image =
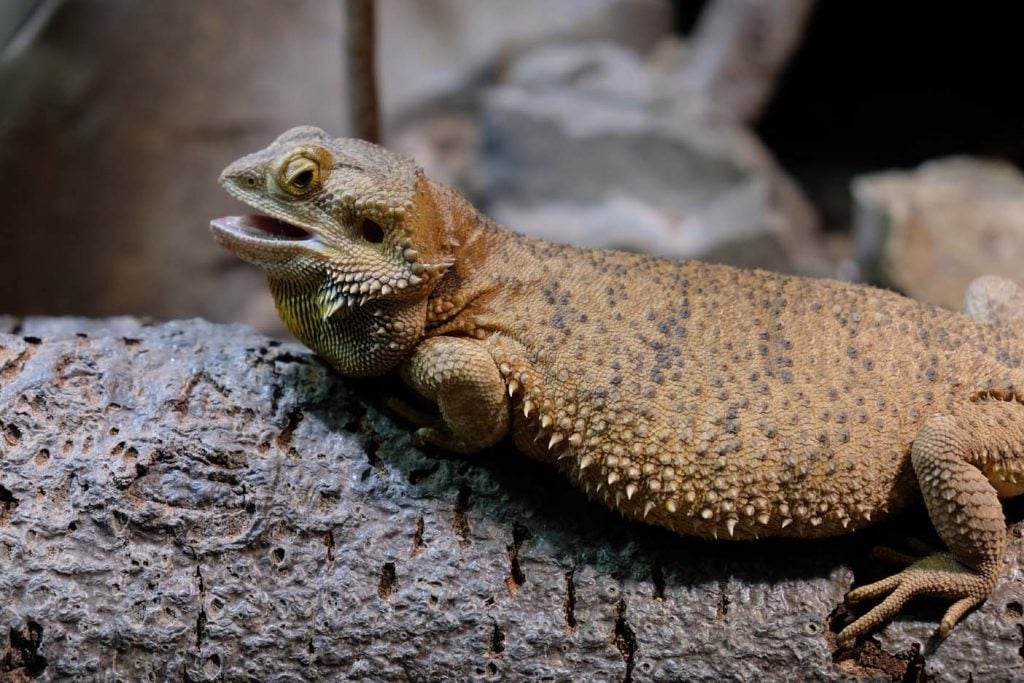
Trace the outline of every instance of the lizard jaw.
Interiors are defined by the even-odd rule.
[[[331,251],[313,230],[274,217],[264,215],[225,216],[211,221],[210,228],[216,241],[223,247],[242,259],[269,271],[287,263],[297,255],[313,256],[320,264],[317,291],[312,297],[320,316],[325,320],[346,309],[363,306],[371,301],[395,295],[404,298],[413,296],[445,273],[452,263],[447,259],[437,263],[421,263],[417,254],[406,240],[401,243],[404,261],[400,269],[394,271],[392,263],[367,261],[341,264],[337,259],[324,258],[324,254]]]
[[[216,241],[223,247],[245,260],[258,265],[269,261],[282,259],[293,255],[304,247],[308,249],[315,246],[318,241],[313,233],[297,225],[264,215],[225,216],[211,221],[210,228]]]

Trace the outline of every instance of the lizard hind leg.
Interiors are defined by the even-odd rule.
[[[1024,447],[1024,406],[1014,402],[990,400],[967,404],[953,415],[935,414],[927,420],[912,445],[911,459],[931,520],[950,552],[936,552],[912,563],[901,572],[880,581],[851,590],[846,597],[849,603],[883,597],[883,601],[840,632],[838,642],[844,644],[894,617],[912,597],[930,596],[953,600],[940,623],[939,635],[944,637],[967,611],[987,598],[995,585],[1007,544],[1006,526],[999,498],[1007,492],[1006,479],[1013,480],[1019,471]]]

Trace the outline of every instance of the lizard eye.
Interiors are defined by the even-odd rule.
[[[319,167],[314,160],[304,157],[297,157],[287,163],[281,171],[281,186],[290,193],[296,195],[304,195],[314,188],[319,179]]]
[[[357,229],[359,233],[366,241],[377,244],[383,242],[384,238],[384,230],[379,224],[372,220],[367,218],[360,218],[357,224]]]
[[[307,188],[312,182],[314,178],[314,174],[312,170],[306,169],[293,176],[290,181],[292,186],[301,189]]]

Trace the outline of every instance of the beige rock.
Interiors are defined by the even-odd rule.
[[[1018,322],[1024,319],[1024,290],[1015,282],[1007,278],[996,276],[981,276],[973,281],[966,289],[962,311],[979,322],[990,323],[998,321],[1007,322]]]
[[[963,157],[956,157],[929,162],[914,171],[894,171],[864,176],[854,181],[855,217],[854,229],[859,259],[866,275],[913,297],[955,309],[959,307],[962,293],[970,282],[981,275],[995,274],[1021,281],[1024,259],[1024,176],[1013,166],[1003,162]]]

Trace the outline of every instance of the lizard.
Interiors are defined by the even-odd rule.
[[[429,179],[411,159],[362,140],[333,138],[316,127],[298,127],[281,134],[272,144],[227,166],[219,180],[229,194],[260,213],[211,221],[216,242],[264,271],[279,313],[290,332],[344,375],[363,378],[396,371],[411,388],[437,405],[437,416],[398,408],[418,425],[412,441],[469,455],[509,437],[521,453],[556,467],[591,498],[633,518],[702,538],[747,539],[776,536],[814,539],[853,532],[923,499],[944,548],[919,557],[899,555],[905,567],[889,577],[847,592],[849,604],[880,600],[836,636],[842,646],[890,621],[913,596],[937,596],[951,602],[937,629],[943,638],[968,611],[989,597],[1000,573],[1008,540],[1001,499],[1024,493],[1024,336],[1014,325],[978,320],[869,286],[614,251],[586,249],[528,238],[490,221],[452,188]]]

